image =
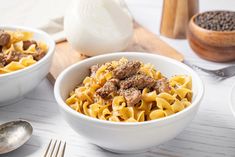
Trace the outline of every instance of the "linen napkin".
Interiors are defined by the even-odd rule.
[[[52,36],[52,37],[55,41],[57,43],[65,41],[66,39],[63,26],[64,18],[65,17],[57,17],[59,18],[52,19],[47,23],[44,25],[38,28],[46,32],[50,35]]]

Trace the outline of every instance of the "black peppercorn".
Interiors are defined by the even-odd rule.
[[[207,12],[197,15],[194,20],[195,24],[196,24],[201,27],[208,30],[219,31],[234,31],[235,29],[235,12],[229,11],[209,11],[211,12]]]

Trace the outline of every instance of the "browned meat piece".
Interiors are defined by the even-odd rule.
[[[122,80],[123,79],[124,79],[133,75],[137,73],[141,65],[142,64],[138,61],[128,61],[126,64],[119,66],[113,70],[114,77]]]
[[[10,41],[11,36],[7,33],[2,31],[0,31],[0,46],[4,46],[8,45],[8,44]]]
[[[98,95],[99,95],[103,98],[107,98],[109,94],[116,92],[117,92],[119,81],[118,79],[111,79],[107,81],[103,86],[103,87],[100,88],[96,91]]]
[[[32,40],[25,40],[27,41],[23,41],[23,50],[27,50],[31,45],[35,44],[37,47],[37,45],[36,41]]]
[[[90,67],[90,76],[95,76],[96,73],[100,66],[97,64]]]
[[[128,106],[131,107],[138,103],[139,101],[140,103],[141,98],[141,94],[140,90],[139,90],[135,88],[128,88],[130,89],[120,90],[120,95],[122,95],[125,99],[127,103]]]
[[[31,55],[33,56],[34,60],[38,61],[43,58],[46,54],[46,52],[39,48],[36,48],[37,52]]]
[[[107,70],[109,71],[113,71],[114,69],[114,68],[111,64],[107,66]]]
[[[165,92],[169,93],[171,89],[170,85],[169,87],[169,81],[165,78],[161,78],[163,79],[158,80],[155,85],[154,88],[155,91],[156,89],[157,93]]]
[[[0,53],[0,68],[4,67],[6,64],[6,59],[4,54]]]
[[[120,88],[123,89],[127,89],[133,87],[140,89],[143,89],[147,87],[148,88],[152,88],[155,84],[156,81],[151,77],[143,74],[138,74],[134,75],[126,79],[121,81],[120,84]]]
[[[6,60],[7,64],[11,63],[13,61],[18,61],[22,58],[26,56],[26,55],[23,54],[19,52],[13,51],[12,51],[6,56]]]

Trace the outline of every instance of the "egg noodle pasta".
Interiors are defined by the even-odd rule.
[[[190,76],[182,75],[177,75],[167,79],[161,72],[156,70],[153,65],[149,64],[140,63],[139,67],[129,61],[125,58],[122,58],[118,61],[112,61],[96,67],[95,73],[91,70],[91,75],[86,77],[80,85],[72,91],[66,101],[66,104],[79,113],[98,119],[116,122],[142,122],[166,117],[181,111],[191,105],[192,97],[192,81]],[[126,69],[131,68],[135,67],[137,69],[131,70],[136,72],[135,74]],[[129,74],[125,73],[124,70],[129,71]],[[122,74],[119,77],[117,74],[118,72]],[[118,68],[123,70],[118,71]],[[123,76],[127,76],[124,79]]]
[[[14,31],[6,30],[0,30],[0,75],[3,74],[12,72],[23,69],[34,64],[42,58],[44,57],[48,49],[47,45],[43,42],[37,42],[33,40],[32,41],[33,34],[32,32],[28,32],[19,30]]]

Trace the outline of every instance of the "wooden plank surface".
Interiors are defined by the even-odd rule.
[[[129,45],[125,51],[134,52],[146,52],[153,53],[165,56],[170,57],[179,61],[183,61],[183,55],[163,41],[157,36],[135,22],[134,25],[134,31],[133,42]],[[57,44],[52,66],[48,78],[52,84],[53,84],[55,80],[62,71],[69,66],[73,64],[82,60],[86,59],[87,57],[81,54],[83,53],[79,52],[74,51],[68,42],[64,42]]]

